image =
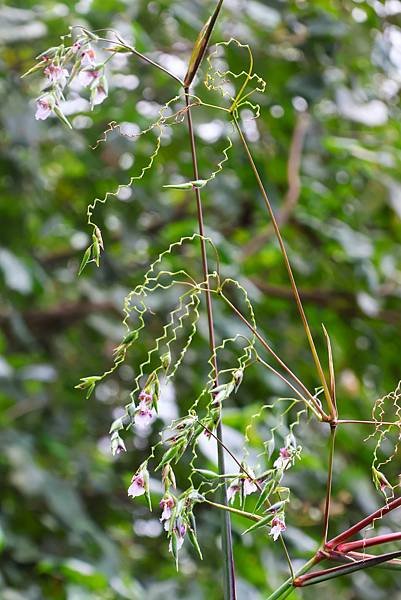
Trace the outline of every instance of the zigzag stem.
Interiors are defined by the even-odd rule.
[[[296,303],[311,350],[313,358],[324,392],[330,415],[328,420],[335,420],[337,417],[337,411],[326,380],[315,345],[299,294],[285,247],[277,222],[264,186],[242,131],[235,113],[236,108],[233,104],[233,120],[238,133],[245,150],[246,155],[250,164],[260,190],[264,199],[266,207],[269,213],[284,260]]]

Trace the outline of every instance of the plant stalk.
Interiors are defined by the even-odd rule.
[[[324,520],[323,529],[323,535],[322,548],[324,548],[326,544],[327,540],[329,524],[331,501],[332,481],[333,477],[333,473],[334,451],[335,446],[336,426],[331,424],[330,428],[329,449],[328,469],[327,482],[327,486],[325,502]]]
[[[231,521],[229,512],[223,510],[221,523],[222,531],[222,545],[224,560],[224,596],[225,600],[236,600],[236,590],[235,571],[231,527]],[[209,273],[204,228],[203,210],[200,189],[195,188],[194,192],[196,200],[198,223],[200,238],[201,255],[204,280],[209,288]],[[215,349],[216,345],[215,340],[213,312],[211,292],[207,289],[205,289],[207,315],[209,338],[209,344],[212,357],[216,387],[218,384],[218,367]],[[184,88],[187,111],[187,119],[193,167],[194,180],[199,180],[199,175],[196,148],[189,94],[189,88]],[[217,445],[219,475],[225,475],[225,470],[224,449],[221,444]],[[225,481],[220,489],[220,494],[221,504],[227,506],[227,489]],[[217,426],[217,437],[222,441],[222,431],[221,414]]]

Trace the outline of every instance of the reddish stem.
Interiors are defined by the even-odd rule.
[[[345,531],[327,542],[325,547],[328,549],[335,549],[338,545],[347,540],[354,535],[369,525],[376,519],[383,517],[384,515],[401,506],[401,497],[395,499],[379,509],[369,515]]]
[[[397,532],[373,537],[368,539],[358,540],[338,545],[336,548],[337,552],[344,553],[362,548],[365,548],[377,545],[394,541],[401,540],[401,532]]]

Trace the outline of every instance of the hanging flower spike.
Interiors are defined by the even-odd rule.
[[[96,62],[96,55],[94,50],[89,46],[89,47],[82,51],[81,56],[81,64],[84,66],[93,66]]]
[[[56,83],[62,88],[64,88],[67,82],[67,77],[68,79],[69,74],[68,70],[60,66],[53,64],[55,63],[51,63],[44,69],[44,73],[48,79],[49,82],[53,84]]]
[[[45,120],[50,116],[53,111],[54,105],[54,100],[52,96],[45,96],[38,99],[36,103],[36,107],[35,120]]]
[[[286,530],[286,527],[284,519],[284,515],[279,516],[281,517],[275,516],[272,521],[271,524],[271,528],[269,534],[270,535],[272,536],[274,541],[278,539],[282,532]]]
[[[149,474],[145,465],[139,469],[137,473],[132,477],[131,484],[128,489],[128,496],[133,497],[137,497],[149,492]]]

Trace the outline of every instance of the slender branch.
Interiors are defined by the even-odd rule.
[[[281,227],[286,224],[299,199],[301,188],[301,183],[299,174],[303,147],[310,120],[308,113],[302,112],[298,113],[291,141],[287,165],[287,180],[288,186],[282,207],[276,218],[277,222]],[[257,253],[266,243],[269,239],[273,229],[270,223],[268,227],[248,243],[244,248],[242,252],[242,258],[244,259]]]
[[[394,532],[396,533],[391,533],[373,537],[368,539],[364,539],[346,543],[337,546],[337,551],[342,553],[346,553],[350,551],[357,550],[361,548],[364,549],[368,547],[379,545],[384,543],[388,543],[396,541],[401,540],[401,532]]]
[[[222,543],[226,566],[224,570],[224,596],[226,600],[236,600],[236,588],[230,515],[227,511],[222,514]],[[204,231],[203,210],[200,189],[195,188],[194,192],[196,200],[198,223],[200,238],[201,256],[204,280],[209,287],[209,274],[206,245]],[[216,345],[215,341],[213,312],[211,292],[206,288],[205,292],[209,338],[209,343],[212,359],[215,378],[215,384],[218,385],[218,367],[215,349]],[[185,87],[185,96],[187,111],[187,119],[193,167],[194,180],[199,180],[199,175],[196,148],[189,94],[189,89]],[[217,445],[219,475],[223,475],[225,471],[224,448],[219,444]],[[227,506],[227,488],[224,482],[220,490],[222,504]],[[222,440],[222,432],[221,413],[217,427],[217,436]]]
[[[208,504],[215,507],[220,509],[226,511],[242,516],[255,522],[258,522],[263,518],[259,516],[259,515],[231,507],[227,505],[223,505],[218,503],[216,503],[205,498],[204,501]]]
[[[241,320],[252,332],[262,345],[276,360],[288,374],[289,374],[305,393],[321,417],[321,419],[327,421],[328,418],[315,398],[302,382],[279,357],[259,333],[252,325],[221,291],[219,294]]]
[[[323,531],[323,538],[322,547],[325,547],[327,540],[329,524],[331,501],[332,481],[333,477],[333,473],[334,451],[335,445],[336,425],[331,424],[330,430],[329,447],[328,473],[327,478],[327,488],[325,502],[324,518]]]
[[[335,407],[320,361],[300,297],[284,243],[269,199],[249,148],[235,114],[233,114],[233,120],[243,145],[249,162],[264,200],[271,219],[272,223],[282,254],[293,292],[295,300],[303,325],[309,344],[314,362],[322,385],[329,410],[330,416],[333,420],[337,416]]]
[[[388,513],[400,507],[401,505],[401,497],[398,497],[379,509],[375,511],[334,538],[333,538],[326,543],[326,549],[335,549],[340,544],[360,531],[377,519],[381,518]]]
[[[377,426],[381,425],[390,426],[397,426],[399,429],[401,426],[401,421],[395,422],[382,421],[370,420],[366,420],[342,419],[336,421],[337,425],[344,424],[371,424]]]

